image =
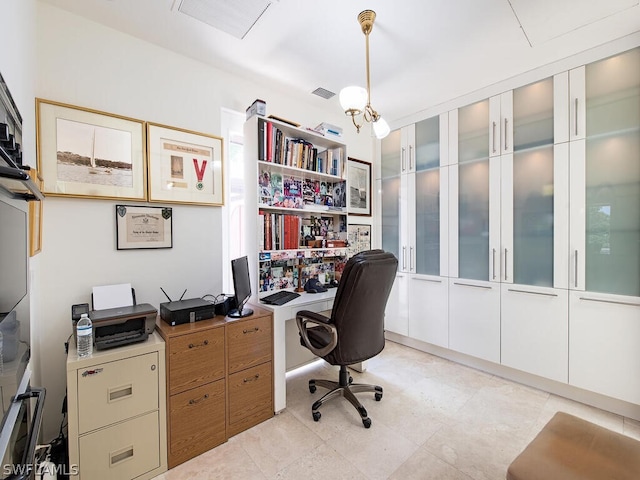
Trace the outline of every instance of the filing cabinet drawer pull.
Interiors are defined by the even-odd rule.
[[[82,377],[90,376],[99,374],[100,373],[103,371],[103,368],[99,368],[91,370],[86,370],[82,373]]]
[[[134,457],[134,452],[133,445],[131,445],[115,452],[110,452],[110,462],[111,466]]]
[[[204,396],[199,399],[190,399],[189,401],[189,405],[194,405],[200,402],[209,398],[209,394],[205,394]]]
[[[127,386],[118,387],[114,389],[109,389],[109,402],[122,399],[126,397],[129,397],[133,395],[133,390],[132,385],[125,385]]]
[[[208,340],[204,340],[201,344],[192,344],[194,343],[189,344],[189,349],[205,346],[206,346],[210,343],[209,342]]]
[[[246,383],[251,381],[255,381],[259,379],[260,375],[258,374],[257,374],[252,377],[243,379],[243,383]]]
[[[243,330],[243,334],[258,332],[259,330],[259,326],[258,328],[257,326],[252,329],[245,329]]]

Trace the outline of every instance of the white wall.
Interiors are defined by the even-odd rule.
[[[351,155],[371,159],[372,143],[369,137],[352,132],[337,103],[313,98],[295,98],[262,83],[237,77],[115,31],[42,3],[37,3],[37,73],[36,96],[42,98],[221,136],[221,107],[243,111],[257,98],[265,99],[268,113],[291,119],[312,127],[323,121],[344,126]],[[71,333],[70,306],[75,303],[90,302],[91,286],[117,283],[133,283],[139,303],[149,303],[157,307],[164,300],[160,285],[172,296],[179,296],[186,287],[189,297],[222,292],[221,238],[225,233],[220,208],[173,205],[174,248],[167,250],[117,251],[115,245],[115,201],[49,197],[44,201],[43,250],[39,257],[38,317],[34,319],[42,340],[38,345],[40,356],[39,373],[47,392],[43,439],[48,440],[56,435],[61,421],[60,409],[66,384],[64,342]]]

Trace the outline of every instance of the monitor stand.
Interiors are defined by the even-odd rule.
[[[234,309],[230,311],[227,315],[228,317],[233,318],[243,318],[251,315],[254,313],[252,309],[247,308],[243,308],[241,309]]]

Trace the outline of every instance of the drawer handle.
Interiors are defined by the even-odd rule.
[[[258,380],[260,376],[261,375],[257,374],[252,377],[243,379],[243,383],[245,383]]]
[[[259,326],[258,328],[257,326],[252,329],[245,329],[243,330],[243,334],[258,332],[259,330]]]
[[[103,368],[96,368],[98,369],[89,370],[85,370],[82,374],[83,377],[89,376],[96,375],[102,372],[103,370]]]
[[[117,387],[117,389],[109,389],[109,402],[132,396],[133,394],[133,390],[132,385],[128,385],[123,387]]]
[[[133,445],[132,445],[120,450],[110,453],[110,462],[112,466],[120,462],[124,461],[128,459],[133,458],[134,452]]]
[[[201,344],[192,344],[194,343],[189,344],[189,349],[205,346],[209,344],[208,340],[204,340]]]
[[[204,396],[199,399],[190,399],[189,402],[190,405],[194,405],[200,403],[200,402],[209,398],[209,394],[205,394]]]

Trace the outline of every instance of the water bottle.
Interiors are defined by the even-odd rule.
[[[93,350],[93,346],[92,323],[87,313],[83,313],[78,321],[76,325],[77,343],[77,353],[79,358],[86,357],[92,355]]]

